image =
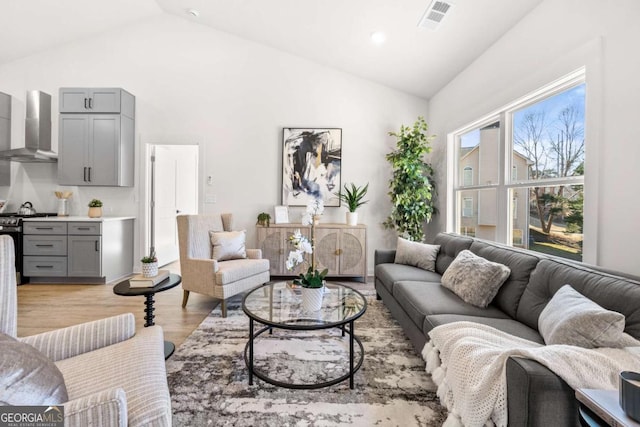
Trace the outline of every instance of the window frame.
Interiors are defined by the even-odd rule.
[[[510,197],[513,191],[520,189],[528,191],[531,187],[537,186],[542,187],[562,185],[582,185],[585,189],[585,175],[556,178],[546,178],[534,180],[528,178],[518,180],[513,175],[513,171],[518,169],[513,163],[514,150],[513,137],[513,117],[514,113],[580,85],[587,83],[585,67],[581,67],[573,72],[518,99],[487,115],[448,134],[448,142],[451,155],[448,162],[451,172],[447,174],[447,180],[452,209],[448,209],[447,222],[447,229],[451,231],[460,230],[461,224],[462,200],[457,195],[462,191],[487,189],[491,188],[496,190],[496,207],[497,211],[496,242],[512,246],[514,217],[512,209],[512,201]],[[499,178],[497,183],[480,185],[464,186],[460,180],[460,137],[465,134],[488,125],[496,121],[500,123],[498,156]],[[587,133],[587,107],[585,98],[585,141]],[[587,147],[585,142],[585,163],[587,158]]]

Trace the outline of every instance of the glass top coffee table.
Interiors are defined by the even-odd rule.
[[[306,291],[287,282],[277,282],[259,287],[249,292],[243,299],[242,308],[249,318],[249,339],[245,347],[244,356],[249,373],[249,384],[252,385],[254,375],[264,381],[277,386],[296,389],[312,389],[330,386],[349,379],[350,388],[354,389],[354,375],[362,365],[364,357],[364,349],[360,339],[354,335],[354,321],[365,313],[367,306],[365,298],[357,291],[339,284],[327,283],[320,311],[309,312],[303,311],[301,292]],[[266,332],[272,334],[274,329],[309,331],[329,328],[340,328],[342,337],[349,334],[348,370],[345,374],[331,380],[310,384],[290,383],[274,379],[266,372],[254,366],[254,348],[256,338]],[[359,360],[355,362],[354,344],[359,345]],[[266,325],[254,332],[254,321]]]

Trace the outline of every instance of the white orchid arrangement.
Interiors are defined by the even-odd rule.
[[[302,216],[301,221],[303,225],[308,225],[313,224],[313,218],[316,216],[322,215],[324,211],[324,201],[320,198],[315,198],[307,204],[306,212]]]
[[[302,234],[300,229],[297,229],[289,238],[290,243],[294,246],[294,250],[289,252],[286,262],[286,269],[291,270],[305,262],[305,255],[307,254],[312,257],[306,274],[300,274],[298,278],[293,281],[297,285],[310,288],[319,288],[323,287],[323,281],[329,271],[326,269],[321,272],[315,269],[315,260],[313,256],[314,244],[314,224],[313,217],[322,214],[324,210],[324,205],[322,199],[315,199],[307,205],[306,213],[302,217],[302,221],[303,225],[311,225],[311,240]]]

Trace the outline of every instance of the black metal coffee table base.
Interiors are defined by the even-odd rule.
[[[282,382],[269,377],[265,372],[255,368],[254,363],[254,344],[255,338],[268,331],[271,333],[275,326],[266,326],[254,333],[254,319],[250,318],[250,336],[244,350],[244,357],[249,373],[249,385],[253,385],[253,375],[270,384],[284,388],[297,389],[317,389],[334,385],[349,379],[350,390],[354,388],[354,374],[361,368],[364,358],[364,349],[360,339],[353,334],[354,321],[348,322],[348,328],[343,325],[338,327],[342,332],[343,337],[345,333],[349,334],[349,371],[345,374],[339,377],[326,382],[311,384],[298,384]],[[355,364],[354,355],[354,343],[357,343],[360,349],[360,359]],[[277,328],[280,329],[289,329],[287,328]]]

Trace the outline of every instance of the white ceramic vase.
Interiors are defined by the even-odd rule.
[[[323,297],[324,291],[324,287],[318,288],[309,288],[301,287],[302,305],[302,310],[306,312],[315,312],[320,310],[322,306]]]
[[[150,263],[142,263],[142,273],[143,277],[148,277],[146,278],[154,277],[158,275],[158,264],[157,262],[154,262]]]
[[[358,213],[356,212],[348,212],[350,211],[346,212],[346,221],[347,225],[354,226],[358,224]]]

